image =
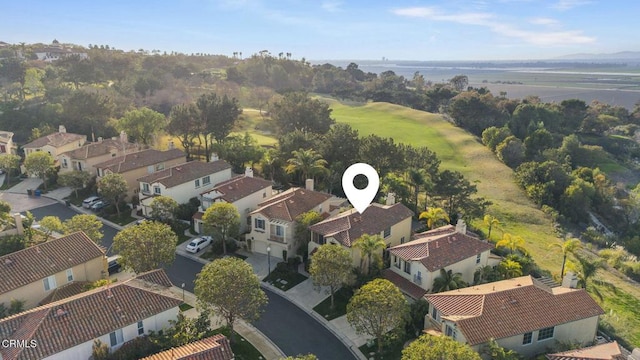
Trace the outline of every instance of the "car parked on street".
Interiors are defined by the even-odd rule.
[[[187,245],[186,250],[187,252],[196,253],[203,249],[211,244],[212,240],[213,239],[209,236],[204,236],[194,239]]]
[[[83,200],[82,205],[83,207],[88,209],[91,208],[92,205],[98,201],[102,199],[101,198],[97,196],[91,196]]]
[[[103,209],[104,208],[110,204],[106,201],[102,200],[98,200],[90,206],[90,209],[94,211],[98,211]]]

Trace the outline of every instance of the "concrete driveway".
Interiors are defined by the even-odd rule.
[[[8,202],[11,206],[12,212],[23,212],[50,205],[57,203],[55,200],[49,198],[28,196],[25,189],[25,193],[18,193],[0,192],[0,200]]]
[[[29,177],[25,179],[19,183],[8,189],[4,191],[8,193],[24,194],[26,195],[28,189],[36,189],[43,183],[42,179]]]

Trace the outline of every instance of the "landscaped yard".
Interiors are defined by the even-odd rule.
[[[124,226],[136,220],[135,218],[131,217],[130,210],[127,206],[125,209],[121,209],[120,217],[116,214],[104,215],[106,214],[97,214],[102,217],[121,226]]]
[[[179,305],[179,307],[180,311],[184,312],[189,310],[193,308],[194,307],[186,303],[183,303]]]
[[[403,343],[404,343],[403,339],[396,339],[384,344],[383,350],[383,354],[377,354],[377,345],[374,341],[371,347],[366,344],[359,347],[359,350],[364,354],[367,359],[386,360],[400,360],[402,356]]]
[[[273,270],[268,276],[263,279],[264,282],[267,282],[280,289],[286,291],[299,284],[307,279],[307,277],[289,268],[284,266],[280,266]]]
[[[264,359],[261,353],[248,341],[238,334],[236,332],[235,338],[231,345],[232,350],[235,356],[234,359],[237,360],[253,360]],[[216,334],[222,333],[230,339],[229,334],[229,330],[225,327],[214,330],[215,335]]]
[[[331,299],[332,298],[328,297],[323,301],[314,307],[313,310],[322,316],[329,321],[333,319],[337,318],[346,314],[346,310],[347,304],[350,299],[353,295],[353,290],[350,288],[342,288],[335,292],[335,307],[331,310]]]

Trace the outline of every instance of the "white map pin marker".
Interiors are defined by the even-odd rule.
[[[377,194],[379,187],[379,177],[377,172],[371,165],[364,163],[356,163],[347,168],[342,177],[342,187],[348,199],[358,212],[361,214],[366,210]],[[368,180],[367,188],[361,189],[356,188],[353,183],[354,177],[360,174],[366,176]]]

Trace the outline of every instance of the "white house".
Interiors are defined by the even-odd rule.
[[[439,277],[441,269],[461,274],[464,281],[470,284],[473,283],[475,270],[486,265],[495,266],[500,261],[499,257],[490,254],[493,245],[467,233],[466,224],[461,219],[456,226],[448,225],[414,235],[411,241],[390,248],[390,268],[383,271],[383,276],[394,283],[406,294],[413,298],[418,299],[431,290],[435,279]]]
[[[424,297],[429,304],[429,312],[425,319],[425,327],[427,331],[446,335],[461,343],[466,343],[480,353],[485,345],[492,337],[502,347],[513,350],[526,357],[531,357],[547,351],[557,343],[585,345],[593,342],[597,331],[599,316],[605,313],[584,289],[576,289],[577,279],[570,273],[561,286],[552,288],[529,276],[525,276],[436,294],[429,294]]]
[[[404,242],[411,238],[411,219],[414,213],[401,203],[386,205],[373,203],[361,214],[354,209],[337,214],[309,227],[311,238],[308,249],[309,254],[313,253],[318,247],[326,243],[339,244],[348,249],[352,256],[354,266],[359,266],[361,261],[360,250],[353,248],[353,243],[364,234],[373,235],[379,235],[385,242],[387,249]],[[381,253],[386,257],[388,253],[385,248]]]
[[[294,256],[299,245],[294,242],[295,218],[306,212],[316,211],[326,217],[332,212],[338,211],[332,204],[343,201],[330,194],[313,190],[313,180],[307,180],[305,188],[292,188],[258,204],[258,208],[250,213],[252,229],[246,237],[249,250],[263,254],[269,253],[273,256],[284,259],[289,255]]]
[[[178,204],[187,203],[190,198],[197,197],[201,192],[211,190],[216,184],[231,178],[232,174],[230,165],[222,159],[210,162],[205,162],[195,161],[179,164],[163,170],[138,178],[140,203],[142,210],[144,216],[150,216],[151,212],[150,205],[154,197],[160,195],[169,197],[175,200]]]
[[[41,48],[35,50],[34,52],[38,60],[49,62],[53,62],[66,57],[72,56],[76,56],[82,59],[88,59],[88,54],[84,51],[77,50],[59,43],[58,41],[54,39],[51,45]]]
[[[17,339],[28,345],[18,347],[4,346],[0,348],[1,359],[30,360],[45,359],[54,360],[88,360],[92,354],[93,341],[97,339],[109,346],[112,351],[117,349],[124,343],[152,331],[156,332],[170,326],[170,320],[176,320],[182,300],[169,291],[171,283],[163,270],[155,270],[124,282],[119,282],[23,312],[0,320],[0,338],[5,339]]]
[[[273,196],[272,182],[253,176],[252,168],[247,168],[244,175],[237,176],[229,180],[218,183],[213,189],[200,194],[201,205],[199,211],[193,216],[195,229],[199,234],[204,230],[203,227],[202,217],[205,211],[212,205],[217,202],[224,202],[229,203],[235,206],[241,216],[240,229],[241,234],[247,232],[251,226],[251,217],[250,212],[256,209],[259,203],[269,199]]]

